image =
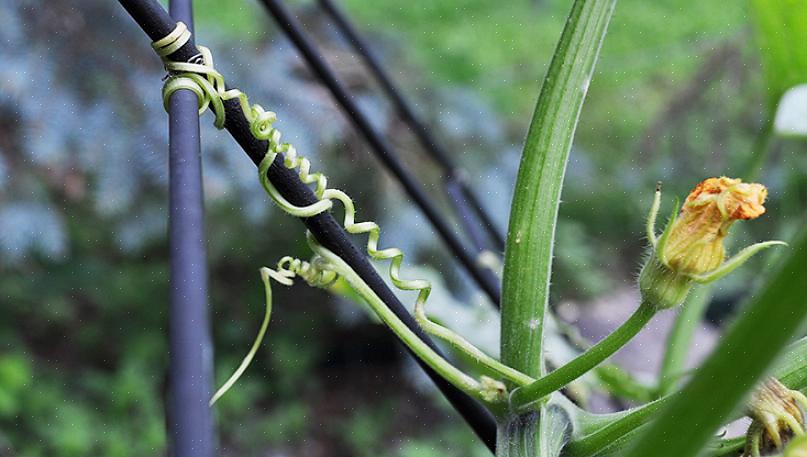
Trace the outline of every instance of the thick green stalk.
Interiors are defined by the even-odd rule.
[[[567,412],[561,407],[557,405],[552,405],[538,410],[515,416],[510,420],[500,422],[497,431],[496,457],[516,457],[559,456],[570,432],[570,420]]]
[[[629,457],[690,457],[698,454],[712,437],[720,425],[740,408],[747,393],[766,372],[775,358],[799,329],[807,314],[807,302],[801,286],[807,282],[807,230],[803,230],[792,246],[790,254],[779,270],[760,292],[756,293],[723,338],[711,357],[700,367],[695,375],[670,404],[663,408],[658,418],[648,425],[647,429],[625,455]]]
[[[658,396],[664,396],[674,391],[683,373],[693,334],[701,320],[711,297],[711,289],[708,285],[694,288],[680,310],[667,339],[666,350],[659,377]]]
[[[538,438],[539,434],[540,417],[541,411],[533,411],[526,414],[515,416],[505,421],[500,421],[497,428],[496,457],[532,457],[540,455]]]
[[[540,401],[553,392],[557,391],[597,366],[621,348],[641,330],[656,313],[656,309],[649,305],[642,303],[631,317],[612,333],[568,363],[540,379],[522,388],[516,389],[511,396],[511,405],[516,408],[527,408]]]
[[[525,143],[513,198],[505,257],[502,304],[501,351],[503,363],[531,377],[538,378],[544,374],[542,344],[545,313],[548,301],[555,228],[561,191],[568,155],[583,102],[616,0],[575,0],[543,84]],[[542,407],[535,412],[509,415],[501,420],[498,431],[497,456],[517,457],[555,457],[562,446],[552,446],[559,439],[550,408]]]
[[[543,321],[548,298],[555,228],[562,185],[569,151],[582,104],[589,86],[595,64],[616,0],[576,0],[570,14],[544,81],[525,143],[513,198],[505,257],[502,305],[502,358],[504,363],[532,377],[543,375],[542,350]]]

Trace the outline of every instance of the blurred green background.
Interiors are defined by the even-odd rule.
[[[116,3],[99,0],[4,0],[0,7],[0,413],[0,456],[165,456],[164,400],[169,256],[166,237],[167,121],[160,99],[162,68],[141,31]],[[794,0],[766,1],[623,0],[618,4],[581,119],[569,165],[559,225],[552,301],[586,301],[632,287],[641,256],[643,218],[656,181],[663,181],[667,195],[682,195],[704,177],[724,174],[758,178],[770,188],[769,214],[733,235],[738,243],[787,237],[805,214],[807,157],[803,140],[772,134],[772,116],[784,91],[807,80],[807,11]],[[482,456],[488,454],[402,352],[396,342],[352,303],[300,285],[276,292],[275,312],[265,345],[243,379],[216,407],[222,456]],[[440,1],[344,0],[343,5],[440,138],[469,173],[481,198],[504,230],[521,145],[544,73],[572,2],[568,0],[444,0]],[[485,307],[484,300],[450,258],[424,220],[378,163],[256,1],[196,0],[196,41],[210,47],[222,72],[255,101],[279,113],[279,129],[339,187],[355,195],[361,218],[374,218],[384,227],[383,241],[405,248],[409,264],[429,266],[442,272],[446,291],[457,301]],[[253,165],[205,114],[202,121],[211,289],[217,382],[224,381],[249,346],[262,316],[262,291],[256,269],[285,255],[308,256],[301,224],[275,210],[260,189]],[[439,189],[439,176],[347,46],[314,2],[291,2],[373,122],[387,134],[429,189]],[[756,277],[764,259],[754,259],[758,268],[745,268],[720,285],[711,315],[716,324]]]

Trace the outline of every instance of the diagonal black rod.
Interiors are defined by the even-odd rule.
[[[454,176],[445,176],[443,182],[444,189],[463,227],[467,236],[478,252],[482,252],[488,249],[489,244],[486,239],[484,230],[475,220],[473,211],[469,207],[462,190],[462,186],[459,180]]]
[[[410,197],[421,210],[460,263],[496,306],[500,304],[501,288],[498,278],[489,270],[481,268],[477,263],[474,255],[469,252],[439,211],[431,202],[431,196],[425,193],[411,173],[402,164],[394,153],[391,145],[378,133],[369,120],[360,110],[334,72],[317,50],[311,39],[306,35],[299,23],[280,0],[261,0],[288,37],[300,52],[314,73],[329,90],[343,111],[351,120],[366,139],[375,155],[396,178]]]
[[[345,231],[328,211],[309,218],[299,218],[320,243],[340,257],[355,270],[370,287],[405,324],[435,351],[440,352],[432,340],[424,332],[378,274],[364,253],[352,243]],[[492,452],[495,448],[496,426],[491,414],[477,402],[447,382],[415,356],[418,363],[459,413],[463,417]],[[155,0],[118,0],[153,42],[159,40],[175,29],[176,23]],[[226,120],[225,128],[257,166],[262,160],[268,148],[268,142],[257,139],[251,134],[248,123],[237,100],[225,101]],[[283,166],[284,157],[280,153],[267,172],[267,176],[283,197],[294,205],[305,206],[315,203],[317,199],[309,187],[302,183],[296,173]],[[193,44],[188,43],[170,56],[172,60],[187,61],[196,55],[198,51]]]
[[[169,336],[169,368],[167,401],[165,405],[171,455],[178,457],[214,457],[214,423],[208,403],[211,395],[212,377],[212,347],[208,314],[207,268],[202,186],[198,105],[196,94],[183,90],[174,93],[169,102],[169,209],[170,291],[168,332]],[[190,29],[193,25],[191,0],[171,0],[170,15],[187,24]]]
[[[358,53],[380,85],[395,106],[403,120],[409,125],[424,150],[442,167],[446,181],[454,179],[460,194],[453,196],[457,201],[455,208],[461,218],[465,218],[467,212],[459,208],[470,206],[492,241],[496,250],[503,253],[504,247],[504,239],[492,220],[467,184],[461,172],[455,164],[446,150],[436,139],[423,121],[417,114],[400,89],[384,69],[380,61],[372,52],[369,44],[361,35],[344,12],[338,8],[332,0],[319,0],[319,4],[330,16],[341,33],[347,38],[354,50]]]

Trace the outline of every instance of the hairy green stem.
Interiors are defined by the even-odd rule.
[[[641,330],[652,318],[656,313],[656,309],[652,306],[642,303],[626,322],[609,335],[570,362],[527,386],[514,390],[511,396],[511,406],[518,410],[524,410],[532,407],[550,394],[560,389],[594,368],[621,348]]]
[[[560,196],[568,155],[583,102],[616,0],[576,0],[573,6],[544,81],[525,143],[516,183],[508,231],[503,284],[501,345],[502,361],[507,365],[529,376],[538,377],[543,374],[542,346],[543,322],[548,300],[554,237]]]
[[[497,432],[497,438],[496,453],[497,457],[555,457],[559,456],[570,435],[571,425],[569,414],[564,408],[558,405],[553,404],[538,410],[514,415],[500,422]]]
[[[679,383],[683,373],[692,338],[696,329],[702,318],[711,297],[711,289],[708,285],[694,288],[680,310],[667,339],[666,350],[659,376],[658,396],[665,396],[674,391]]]
[[[540,418],[540,411],[534,411],[526,414],[515,416],[499,423],[497,430],[496,457],[533,457],[539,455],[538,444],[538,430]]]
[[[546,75],[526,139],[514,192],[505,255],[502,304],[501,335],[502,363],[537,379],[544,374],[543,345],[544,319],[548,303],[555,230],[562,186],[569,152],[581,109],[616,0],[575,0]],[[562,446],[552,446],[558,436],[550,418],[550,410],[541,406],[538,411],[510,416],[499,424],[497,456],[556,457]],[[528,426],[533,418],[539,422],[537,427]]]
[[[485,353],[454,331],[432,321],[426,316],[423,306],[416,305],[415,316],[416,320],[426,333],[442,340],[459,352],[466,356],[471,363],[478,369],[491,372],[491,374],[509,381],[518,386],[522,386],[527,385],[535,381],[535,379],[509,367]]]

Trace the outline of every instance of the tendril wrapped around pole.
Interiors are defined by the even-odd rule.
[[[258,104],[250,104],[247,95],[237,89],[227,89],[223,75],[214,68],[211,50],[203,46],[197,46],[199,53],[187,62],[176,62],[166,58],[190,40],[191,34],[181,21],[171,34],[151,44],[163,61],[169,76],[163,87],[162,96],[166,105],[172,93],[178,90],[190,90],[198,96],[200,115],[210,108],[215,114],[214,124],[219,130],[224,127],[226,114],[223,102],[237,99],[249,125],[251,134],[257,139],[267,141],[268,147],[265,155],[259,166],[260,181],[268,194],[283,211],[295,217],[311,217],[332,209],[334,199],[344,206],[343,228],[350,234],[367,234],[366,252],[374,260],[390,260],[389,277],[398,290],[419,291],[414,310],[415,318],[427,333],[444,340],[476,361],[519,385],[529,384],[533,379],[505,365],[485,354],[455,332],[428,319],[425,312],[425,304],[431,292],[431,283],[424,279],[405,279],[400,276],[400,268],[404,258],[403,251],[395,247],[379,249],[380,227],[373,221],[356,222],[356,212],[353,200],[341,190],[329,188],[327,177],[319,172],[311,172],[311,164],[308,159],[298,154],[293,145],[281,142],[281,132],[273,126],[277,119],[276,113],[266,110]],[[290,286],[294,277],[299,276],[313,287],[329,287],[343,271],[334,271],[334,265],[316,254],[310,263],[290,257],[281,258],[276,270],[261,268],[261,274],[266,290],[266,313],[257,337],[250,351],[236,371],[211,399],[211,405],[232,386],[250,363],[265,334],[271,314],[271,295],[270,278]],[[314,193],[318,201],[308,206],[296,206],[283,197],[267,177],[267,171],[279,154],[283,154],[285,167],[295,171],[302,183],[315,185]],[[466,391],[475,392],[477,397],[489,397],[489,379],[480,384],[457,370],[448,377],[461,380]],[[309,243],[317,246],[320,251],[330,252],[317,244],[309,234]],[[441,360],[436,364],[449,363],[437,355]]]

